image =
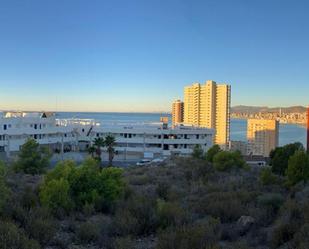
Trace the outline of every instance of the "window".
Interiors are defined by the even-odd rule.
[[[7,125],[5,123],[3,126],[4,131],[5,130],[7,130]]]

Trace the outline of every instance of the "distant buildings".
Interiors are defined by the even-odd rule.
[[[231,86],[226,84],[218,84],[214,81],[209,80],[204,84],[195,83],[190,86],[185,87],[184,92],[184,124],[215,129],[216,133],[214,142],[219,145],[224,149],[228,149],[227,148],[230,137],[230,116],[231,94]]]
[[[257,119],[248,119],[247,128],[247,138],[248,142],[247,147],[249,155],[260,155],[268,158],[270,152],[278,146],[278,140],[279,122],[275,120]]]
[[[173,102],[172,107],[172,124],[173,126],[178,125],[182,123],[183,123],[184,106],[184,104],[181,100],[177,100]]]

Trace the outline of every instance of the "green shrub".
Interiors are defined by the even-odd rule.
[[[294,236],[295,244],[295,248],[301,249],[305,249],[309,248],[309,224],[304,224]]]
[[[132,240],[129,236],[125,237],[117,237],[114,242],[114,248],[117,249],[135,249],[134,244]]]
[[[195,147],[193,149],[192,155],[191,153],[192,158],[198,159],[202,159],[203,157],[204,152],[200,145],[195,145]]]
[[[277,184],[279,181],[278,177],[272,173],[272,172],[271,168],[263,168],[260,173],[260,179],[259,177],[260,182],[264,185],[270,185]]]
[[[215,156],[216,155],[220,152],[222,151],[219,145],[215,145],[213,146],[207,151],[206,155],[206,159],[207,161],[212,163]]]
[[[289,224],[283,223],[285,224],[281,224],[274,229],[271,239],[271,248],[277,248],[285,243],[289,241],[293,238],[295,232],[294,227]]]
[[[219,248],[218,244],[217,244],[220,237],[219,224],[218,220],[214,219],[209,219],[211,220],[204,224],[199,224],[187,226],[173,227],[163,231],[159,234],[158,241],[156,249],[185,249],[192,248],[196,249],[215,248]]]
[[[74,207],[80,210],[86,205],[93,205],[97,210],[101,210],[109,206],[124,193],[125,185],[122,174],[124,170],[117,168],[112,168],[112,167],[101,169],[98,164],[94,159],[88,158],[81,166],[76,167],[74,163],[70,161],[60,163],[50,172],[46,176],[40,190],[40,199],[42,204],[55,211],[62,209],[68,212]]]
[[[21,147],[20,151],[18,155],[18,159],[14,165],[14,169],[18,172],[23,172],[27,174],[32,174],[32,175],[44,173],[49,165],[49,161],[51,156],[51,154],[46,147],[42,147],[33,139],[28,139]]]
[[[309,157],[307,153],[303,151],[299,150],[301,151],[296,151],[294,155],[290,157],[289,161],[288,162],[288,167],[286,173],[288,180],[289,185],[294,185],[299,182],[302,181],[306,182],[309,178]]]
[[[246,207],[246,202],[241,200],[240,195],[236,192],[216,192],[209,194],[205,197],[197,204],[199,209],[198,211],[203,214],[210,215],[216,218],[218,218],[223,222],[230,222],[238,220],[242,215],[246,215],[248,211]]]
[[[55,234],[56,230],[55,222],[51,219],[42,217],[35,217],[31,219],[30,219],[27,225],[26,229],[30,236],[36,240],[40,242],[41,245],[47,245],[51,240]]]
[[[39,249],[41,248],[37,241],[29,239],[25,234],[23,230],[18,228],[15,224],[8,222],[0,221],[0,248],[3,249]]]
[[[223,151],[219,152],[214,156],[213,161],[215,169],[219,171],[226,171],[230,170],[234,168],[246,168],[247,166],[241,155],[238,151],[234,152]]]
[[[77,236],[80,242],[86,244],[97,240],[99,236],[99,230],[97,226],[96,225],[89,222],[84,222],[86,223],[81,224],[78,230],[77,231]]]
[[[270,164],[274,173],[281,175],[285,175],[286,171],[288,167],[288,162],[291,156],[295,154],[296,151],[304,151],[304,146],[300,143],[292,143],[294,144],[289,144],[282,147],[278,147],[272,151],[271,150],[270,157]]]
[[[258,196],[257,201],[260,206],[268,208],[274,211],[275,212],[279,210],[279,209],[282,205],[284,201],[284,197],[281,194],[277,193],[268,193],[266,194],[265,194]]]
[[[164,229],[170,226],[178,226],[183,225],[186,221],[186,215],[184,210],[180,207],[178,203],[165,202],[165,201],[158,200],[157,206],[158,212],[159,223],[160,227]]]
[[[46,206],[47,207],[55,213],[58,212],[59,209],[63,209],[64,211],[68,212],[72,209],[73,205],[73,203],[70,196],[70,186],[68,181],[62,178],[58,180],[49,180],[51,181],[45,183],[41,188],[40,193],[40,198],[42,205]]]
[[[7,201],[10,195],[10,192],[8,186],[7,188],[6,179],[6,169],[4,164],[1,160],[0,163],[0,214],[2,210],[2,209]]]

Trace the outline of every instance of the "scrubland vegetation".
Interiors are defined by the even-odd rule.
[[[60,162],[55,168],[47,170],[49,155],[46,151],[39,149],[32,141],[23,146],[19,159],[11,165],[0,164],[0,249],[34,249],[38,248],[53,249],[80,249],[84,248],[123,249],[137,248],[144,249],[204,249],[286,248],[309,249],[309,184],[307,184],[309,167],[308,155],[300,144],[293,144],[274,150],[271,154],[271,166],[262,168],[250,168],[243,160],[238,152],[223,152],[215,145],[205,156],[198,147],[190,158],[174,158],[159,166],[135,167],[124,169],[113,167],[100,167],[97,160],[89,158],[79,166],[70,161]]]

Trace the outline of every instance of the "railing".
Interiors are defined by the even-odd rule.
[[[93,119],[81,119],[73,118],[71,119],[56,119],[56,125],[61,126],[100,126],[100,123],[96,121]]]

